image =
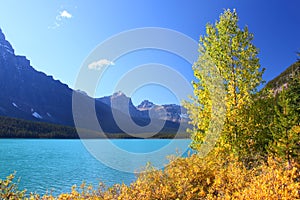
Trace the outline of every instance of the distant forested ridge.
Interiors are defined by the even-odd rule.
[[[48,123],[40,122],[36,122],[19,119],[0,116],[0,138],[68,138],[73,139],[78,138],[78,136],[75,128],[67,126],[56,125]]]
[[[37,138],[60,139],[78,139],[80,138],[77,132],[76,128],[68,126],[58,125],[49,123],[41,122],[37,122],[19,119],[0,116],[0,138]],[[132,136],[125,133],[101,133],[96,131],[84,129],[85,135],[80,137],[83,139],[99,138],[100,139],[110,138],[114,139],[131,138],[138,138]],[[175,134],[172,132],[162,132],[150,137],[153,138],[174,138]],[[185,133],[179,133],[175,138],[189,138],[190,136]]]

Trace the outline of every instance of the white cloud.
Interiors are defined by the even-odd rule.
[[[68,19],[72,18],[72,14],[67,11],[68,10],[64,10],[60,12],[60,17],[64,18],[68,18]]]
[[[50,29],[55,29],[59,27],[67,20],[73,18],[73,16],[70,12],[65,9],[61,11],[58,11],[60,12],[56,15],[55,20],[53,25],[48,27]]]
[[[100,70],[104,67],[111,66],[115,65],[115,63],[109,60],[105,59],[100,59],[100,60],[90,63],[88,66],[89,69]]]

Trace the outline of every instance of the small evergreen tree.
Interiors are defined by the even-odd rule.
[[[268,147],[269,143],[273,140],[271,130],[270,132],[269,126],[273,121],[273,115],[275,111],[274,107],[274,103],[275,99],[273,90],[263,89],[258,93],[254,95],[254,99],[252,104],[247,109],[249,113],[249,121],[248,125],[250,134],[247,134],[247,141],[250,141],[250,145],[246,150],[248,151],[248,155],[252,154],[254,158],[255,157],[263,157],[267,158],[268,151]]]
[[[275,113],[274,120],[270,127],[273,137],[273,141],[270,146],[270,151],[274,154],[285,159],[288,163],[289,168],[291,168],[291,163],[292,159],[299,159],[300,147],[300,83],[299,78],[293,78],[288,84],[286,89],[283,85],[282,90],[278,95],[277,100],[275,107]]]

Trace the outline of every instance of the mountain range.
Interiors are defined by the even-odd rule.
[[[42,72],[37,71],[30,65],[30,61],[24,56],[15,55],[13,47],[6,39],[1,29],[0,30],[0,116],[8,117],[33,121],[44,122],[75,127],[72,109],[72,97],[75,93],[82,101],[82,108],[84,108],[85,103],[92,101],[94,102],[97,119],[102,129],[106,133],[121,133],[126,132],[115,120],[116,113],[119,119],[124,119],[131,118],[136,124],[142,127],[147,127],[150,123],[154,124],[144,131],[153,132],[156,126],[163,123],[163,127],[159,132],[177,133],[179,126],[188,127],[188,118],[185,110],[182,106],[173,104],[163,105],[156,105],[148,100],[143,101],[140,105],[134,106],[130,98],[120,91],[109,96],[95,99],[88,96],[83,91],[76,91],[70,88],[65,84]],[[91,120],[83,113],[86,112],[82,109],[82,115],[79,113],[82,122]],[[90,129],[94,129],[85,124],[83,123],[81,128]],[[135,130],[128,128],[130,132],[135,133]]]

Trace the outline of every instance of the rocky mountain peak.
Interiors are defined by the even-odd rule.
[[[117,98],[121,98],[119,97],[124,98],[129,98],[121,91],[120,91],[113,93],[113,95],[111,97],[112,99]]]
[[[152,108],[155,104],[154,103],[149,101],[150,100],[144,100],[144,102],[143,100],[139,106],[138,104],[138,109],[148,109]]]
[[[5,37],[3,33],[1,27],[0,30],[0,41],[3,40],[5,40]]]
[[[5,38],[5,36],[2,31],[0,27],[0,48],[2,51],[3,49],[5,53],[13,54],[14,56],[14,50],[11,45]]]

